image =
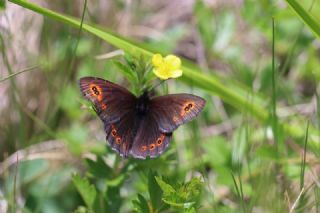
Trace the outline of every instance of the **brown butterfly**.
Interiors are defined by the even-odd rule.
[[[126,157],[130,154],[135,158],[139,158],[144,159],[148,156],[154,158],[158,156],[167,148],[172,137],[172,132],[180,126],[196,117],[202,110],[205,104],[204,98],[189,94],[173,94],[156,97],[150,97],[150,93],[146,92],[142,95],[137,97],[123,87],[103,79],[94,77],[82,77],[79,81],[81,91],[84,97],[93,103],[96,112],[104,124],[104,128],[107,135],[106,138],[113,150],[117,151],[121,156]]]

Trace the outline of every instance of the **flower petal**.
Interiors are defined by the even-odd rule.
[[[176,57],[178,56],[173,55],[169,55],[164,58],[164,63],[168,65],[170,68],[171,69],[173,70],[180,69],[181,65],[181,61],[180,58]]]
[[[181,70],[173,70],[172,72],[171,70],[170,77],[171,78],[177,78],[181,76],[182,76],[183,71]]]
[[[153,73],[159,78],[163,80],[167,80],[169,78],[166,72],[162,72],[164,71],[160,69],[153,69]]]
[[[158,67],[162,65],[164,62],[163,63],[163,58],[161,54],[154,54],[152,58],[152,63],[154,67]]]

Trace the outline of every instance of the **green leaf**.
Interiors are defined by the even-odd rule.
[[[0,3],[0,9],[5,9],[6,7],[6,1],[5,0],[1,0]]]
[[[188,208],[183,212],[188,213],[196,213],[196,211],[194,207],[190,207],[192,208]]]
[[[192,178],[191,181],[185,184],[178,192],[178,194],[180,190],[181,193],[185,193],[186,197],[185,198],[186,201],[189,201],[196,200],[199,196],[201,192],[203,187],[203,182],[199,179],[201,178]]]
[[[76,213],[89,213],[89,211],[86,207],[82,206],[80,206],[73,212]]]
[[[165,182],[159,177],[155,177],[156,181],[162,190],[164,194],[164,196],[167,196],[171,194],[176,193],[175,189],[170,185]]]
[[[119,212],[119,210],[122,204],[123,200],[123,199],[120,195],[120,187],[108,187],[105,199],[107,207],[106,213],[107,212]]]
[[[124,173],[125,174],[121,174],[115,178],[110,180],[107,180],[107,185],[113,187],[117,187],[121,185],[125,180],[126,178],[126,174]]]
[[[87,178],[82,178],[77,174],[76,174],[72,176],[72,180],[77,189],[85,203],[86,203],[87,207],[92,208],[97,193],[95,188],[94,185],[90,184]]]
[[[155,210],[160,208],[161,205],[162,191],[155,178],[156,178],[157,173],[155,172],[150,171],[148,177],[148,188],[151,202],[152,206],[152,208],[155,212]]]
[[[138,194],[138,200],[134,200],[132,201],[134,208],[135,211],[141,213],[145,213],[150,212],[149,209],[148,203],[146,199],[140,194]]]
[[[163,196],[162,200],[166,203],[170,205],[175,207],[186,208],[186,209],[190,208],[195,205],[198,199],[203,187],[203,184],[199,178],[193,178],[191,181],[184,184],[180,185],[174,187],[169,184],[165,182],[160,178],[159,177],[155,177],[156,180],[163,192]]]
[[[114,64],[119,70],[130,82],[136,82],[136,79],[135,74],[130,67],[129,67],[125,65],[121,62],[116,60],[113,61]]]
[[[90,160],[92,159],[87,159],[85,160],[88,167],[88,172],[92,175],[96,177],[102,178],[106,178],[111,176],[112,174],[112,170],[104,161],[100,156],[97,156],[97,160],[96,161]]]
[[[299,1],[293,0],[286,0],[287,2],[291,7],[297,14],[302,20],[311,30],[319,39],[320,37],[320,21],[315,20],[298,2]]]

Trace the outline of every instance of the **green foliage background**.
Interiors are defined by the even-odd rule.
[[[319,68],[320,3],[312,0],[262,1],[160,1],[106,1],[104,7],[101,1],[46,2],[47,6],[43,7],[26,1],[13,0],[0,4],[2,9],[0,23],[1,58],[0,85],[1,102],[0,109],[0,211],[17,212],[238,212],[320,212],[319,168],[320,144]],[[97,60],[94,56],[120,49],[133,56],[149,60],[153,53],[176,54],[183,58],[184,76],[158,89],[157,94],[187,92],[204,97],[208,101],[205,109],[197,119],[179,128],[174,134],[174,139],[165,153],[157,159],[138,160],[120,158],[106,144],[102,124],[81,96],[77,83],[81,76],[98,76],[127,87],[135,93],[136,85],[121,55],[105,60]],[[22,19],[10,18],[15,11]]]

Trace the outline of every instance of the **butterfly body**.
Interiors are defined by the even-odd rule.
[[[205,100],[197,96],[189,94],[176,94],[154,97],[150,97],[148,90],[138,97],[135,96],[126,89],[118,85],[100,78],[90,77],[83,77],[79,82],[81,91],[84,97],[93,103],[96,112],[104,124],[104,129],[107,135],[106,138],[112,149],[118,152],[121,156],[126,157],[130,154],[132,157],[145,159],[148,155],[152,158],[159,156],[168,146],[172,136],[172,132],[181,125],[196,117],[203,108],[205,104]]]
[[[146,115],[149,109],[149,100],[150,102],[149,94],[146,92],[144,92],[141,96],[137,98],[137,101],[135,109],[136,109],[136,113],[141,116],[142,116]]]

